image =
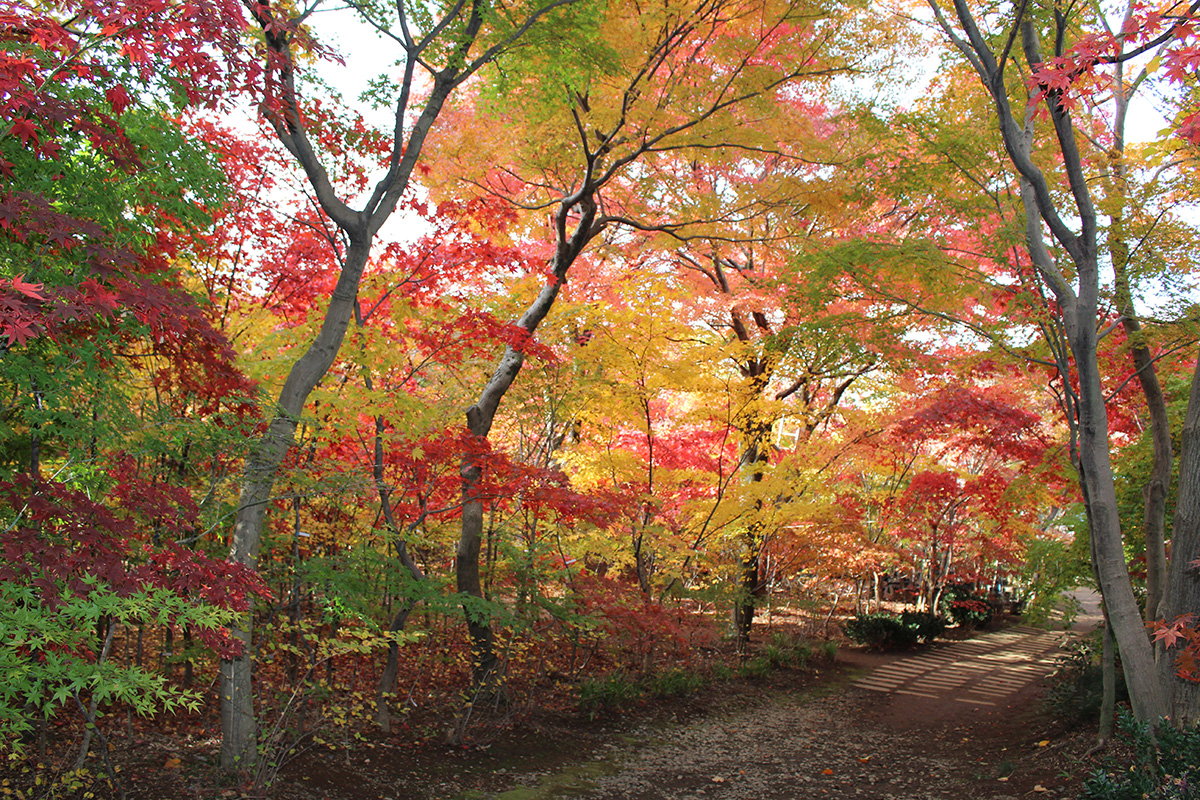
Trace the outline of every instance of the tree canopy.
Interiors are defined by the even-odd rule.
[[[60,4],[0,3],[0,484],[4,506],[0,661],[14,678],[0,692],[0,749],[20,755],[75,717],[79,766],[118,706],[146,714],[181,708],[219,721],[222,767],[261,789],[289,753],[288,726],[349,729],[368,717],[388,728],[402,676],[444,695],[453,741],[466,741],[476,712],[617,671],[647,674],[727,638],[744,657],[775,604],[806,606],[814,622],[901,596],[932,614],[971,590],[1043,604],[1077,568],[1068,543],[1087,549],[1123,659],[1136,715],[1193,727],[1200,709],[1196,680],[1200,489],[1197,381],[1195,7],[1136,3],[1122,9],[931,2],[921,10],[806,0],[657,0],[308,4],[72,0]],[[338,31],[381,54],[360,98],[343,96]],[[1165,116],[1165,130],[1140,141],[1127,128],[1147,94]],[[337,684],[349,665],[370,674],[368,693]],[[433,653],[446,668],[422,673]]]

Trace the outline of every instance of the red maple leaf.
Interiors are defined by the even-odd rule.
[[[36,332],[34,331],[30,322],[22,320],[10,320],[4,325],[3,332],[9,339],[9,347],[16,345],[23,344],[27,341],[35,336]]]
[[[28,297],[44,301],[48,299],[40,293],[43,289],[43,283],[28,283],[23,281],[24,273],[15,276],[11,282],[12,288],[16,291]]]
[[[35,146],[41,143],[36,133],[38,129],[34,122],[28,119],[19,119],[14,121],[11,127],[10,132],[20,138],[23,144],[29,146],[31,139]]]

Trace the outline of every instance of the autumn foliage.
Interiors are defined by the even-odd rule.
[[[354,56],[330,48],[319,17],[285,3],[0,3],[0,631],[0,747],[23,772],[93,763],[115,788],[118,721],[177,710],[212,738],[249,719],[223,764],[247,788],[262,792],[302,748],[439,727],[456,746],[522,707],[572,708],[587,682],[749,663],[776,611],[807,636],[837,636],[837,620],[891,606],[937,621],[949,602],[1019,604],[1043,590],[1028,563],[1088,540],[1080,452],[1087,362],[1063,338],[1076,321],[1039,266],[1041,225],[1055,233],[1055,252],[1075,252],[1045,211],[1055,196],[1084,191],[1049,142],[1030,133],[1028,160],[1049,176],[1039,223],[1020,199],[1034,173],[997,158],[1003,148],[982,136],[1004,91],[1077,118],[1097,150],[1074,157],[1107,192],[1108,242],[1136,239],[1146,258],[1112,281],[1111,298],[1081,324],[1103,334],[1093,352],[1123,498],[1140,495],[1149,404],[1130,353],[1146,352],[1161,373],[1176,426],[1193,376],[1194,311],[1173,305],[1178,287],[1194,285],[1195,226],[1164,203],[1196,200],[1186,177],[1196,137],[1193,12],[1135,3],[1116,28],[1097,21],[1027,71],[1028,86],[980,88],[949,58],[925,96],[904,108],[859,108],[835,87],[914,47],[899,17],[881,25],[859,9],[812,2],[528,3],[500,12],[474,4],[355,11],[369,30],[387,30],[401,67],[348,100],[321,76]],[[1113,160],[1123,144],[1101,103],[1106,75],[1146,55],[1145,77],[1174,92],[1170,135]],[[1195,681],[1200,644],[1194,613],[1163,619],[1147,608],[1144,619],[1182,677]],[[1189,467],[1181,471],[1171,549],[1189,553]],[[1169,296],[1142,329],[1128,326],[1133,296]],[[1195,448],[1194,424],[1174,444]]]

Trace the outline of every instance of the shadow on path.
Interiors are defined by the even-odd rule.
[[[1015,626],[999,631],[984,633],[973,639],[944,645],[879,667],[853,682],[854,686],[873,691],[950,702],[968,703],[974,707],[995,706],[1051,672],[1065,634],[1022,626]]]
[[[790,800],[836,797],[876,800],[1009,800],[1036,796],[1040,799],[1072,797],[1078,780],[1055,763],[1047,732],[1053,722],[1040,710],[1040,680],[1052,671],[1056,654],[1067,634],[1019,626],[913,652],[878,654],[849,651],[837,659],[850,670],[814,691],[763,693],[751,707],[714,708],[698,719],[637,730],[567,768],[549,773],[516,776],[517,788],[494,795],[498,800],[548,800],[552,798],[588,798],[595,800]]]

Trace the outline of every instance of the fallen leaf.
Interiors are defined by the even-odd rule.
[[[725,782],[725,778],[721,776],[714,776],[711,780],[715,783],[721,783]]]
[[[1047,788],[1039,784],[1036,784],[1033,790],[1035,792],[1045,792],[1049,790]]]
[[[872,756],[866,756],[864,757],[859,757],[858,760],[861,763],[868,763]]]
[[[1045,747],[1049,745],[1051,741],[1047,740],[1042,740],[1037,743],[1038,748],[1039,747]]]
[[[834,774],[834,771],[830,768],[825,768],[827,769],[823,770],[821,774],[826,775],[830,775]]]
[[[1009,780],[1010,779],[1006,776],[1002,776],[997,779],[998,781],[1005,782]]]

